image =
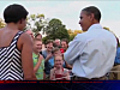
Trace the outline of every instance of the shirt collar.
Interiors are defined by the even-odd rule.
[[[93,29],[103,29],[101,25],[99,24],[93,24],[93,26],[92,24],[88,30],[89,31]]]

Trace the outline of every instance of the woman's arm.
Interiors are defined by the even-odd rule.
[[[31,40],[30,36],[24,33],[24,34],[21,35],[18,41],[17,45],[19,50],[21,50],[21,57],[23,70],[24,76],[24,80],[36,80],[36,76],[35,76],[34,72],[33,68],[34,70],[33,65],[32,53],[33,51],[33,44]]]

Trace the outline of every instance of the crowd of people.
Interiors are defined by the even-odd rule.
[[[119,71],[119,53],[117,48],[117,44],[119,44],[119,40],[117,39],[116,38],[114,34],[102,28],[100,24],[101,14],[98,8],[94,6],[90,6],[83,9],[80,14],[80,19],[79,23],[81,26],[83,31],[85,31],[84,33],[80,34],[77,35],[73,40],[74,41],[69,42],[65,39],[61,40],[57,38],[54,40],[49,40],[45,43],[43,45],[42,40],[42,35],[38,32],[34,34],[31,30],[23,31],[24,28],[26,24],[26,18],[28,14],[28,12],[22,5],[14,4],[5,8],[4,13],[4,17],[6,24],[5,28],[0,29],[0,80],[108,80],[108,78],[112,75],[116,76],[113,74],[115,73],[108,73],[112,70],[113,71]],[[113,69],[115,64],[115,67],[118,69]],[[74,76],[71,75],[73,74]]]
[[[63,80],[69,80],[71,79],[70,75],[72,68],[72,66],[67,63],[64,59],[62,54],[66,51],[68,47],[68,43],[67,39],[63,39],[61,42],[60,39],[55,39],[54,41],[52,40],[48,40],[44,45],[42,42],[42,35],[39,33],[35,33],[35,36],[34,36],[32,31],[31,30],[28,30],[24,32],[26,33],[30,36],[32,41],[33,41],[33,55],[34,71],[36,75],[38,81],[39,80],[56,80],[54,79]]]

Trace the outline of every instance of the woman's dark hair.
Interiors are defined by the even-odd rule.
[[[20,20],[22,19],[26,19],[26,17],[28,14],[28,13],[24,7],[20,5],[16,4],[12,4],[14,5],[9,5],[9,6],[5,8],[4,13],[4,18],[6,23],[10,23],[11,22],[16,23]]]

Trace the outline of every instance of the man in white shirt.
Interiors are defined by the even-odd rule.
[[[81,25],[83,31],[87,31],[85,33],[79,34],[75,37],[73,41],[69,44],[69,47],[65,53],[64,56],[65,61],[70,64],[73,65],[72,72],[77,78],[79,80],[87,80],[91,79],[96,80],[106,80],[105,75],[110,71],[113,66],[116,52],[116,45],[117,43],[115,37],[112,33],[108,31],[103,29],[101,25],[99,23],[101,18],[101,14],[97,7],[93,7],[95,6],[91,6],[85,8],[81,11],[79,24]]]

